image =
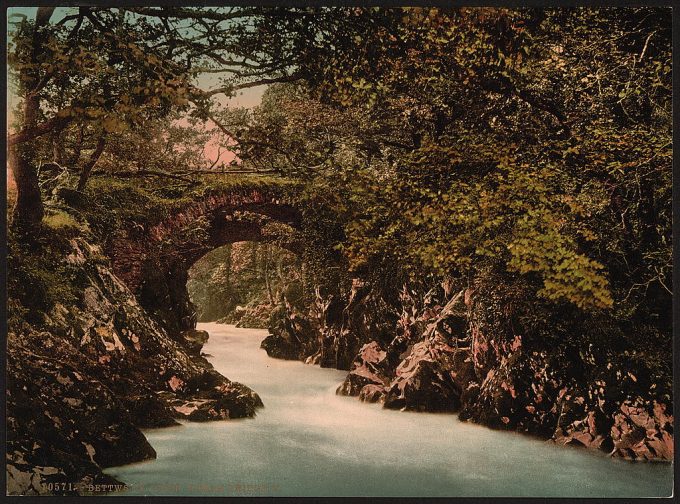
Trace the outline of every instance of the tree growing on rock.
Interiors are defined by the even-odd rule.
[[[272,20],[290,17],[300,19],[306,15],[256,8],[108,8],[86,7],[60,9],[40,7],[33,21],[24,16],[17,25],[11,40],[9,63],[15,79],[21,104],[16,119],[18,127],[8,138],[12,168],[17,187],[17,201],[13,211],[13,224],[32,237],[39,228],[43,212],[36,171],[35,142],[42,136],[50,134],[59,152],[62,133],[71,125],[96,125],[96,144],[89,162],[83,165],[79,187],[83,188],[94,165],[105,147],[107,136],[167,115],[172,110],[191,111],[194,116],[203,120],[211,120],[216,96],[231,96],[240,89],[295,78],[287,62],[293,53],[289,46],[294,43]],[[199,87],[198,76],[213,75],[218,86],[207,90]]]

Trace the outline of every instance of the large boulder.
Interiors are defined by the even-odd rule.
[[[318,331],[310,319],[301,313],[293,306],[285,302],[278,306],[271,312],[269,326],[270,335],[262,341],[261,346],[270,357],[283,359],[294,360],[302,359],[306,356],[312,354],[316,346]]]
[[[369,385],[377,386],[383,388],[390,382],[389,375],[390,373],[389,362],[387,358],[387,352],[383,350],[377,342],[373,341],[364,345],[360,350],[353,364],[352,369],[343,382],[338,388],[336,394],[351,396],[359,396],[363,388]],[[365,393],[363,397],[374,397],[375,391],[370,394]]]
[[[278,336],[270,334],[261,343],[261,348],[265,350],[269,357],[288,360],[296,360],[300,358],[300,347],[290,341]]]
[[[127,407],[133,423],[140,428],[158,428],[179,425],[175,418],[175,412],[168,403],[159,394],[150,391],[136,395],[129,395],[124,397],[123,400]]]
[[[257,409],[263,406],[260,397],[249,388],[239,383],[223,380],[211,389],[204,390],[192,397],[186,398],[175,397],[172,401],[172,406],[178,417],[193,421],[200,421],[219,420],[254,417]]]
[[[390,384],[384,402],[384,408],[417,411],[443,412],[459,410],[461,404],[461,396],[467,385],[473,371],[468,350],[451,347],[441,336],[435,334],[431,339],[415,344],[396,370],[396,376]]]

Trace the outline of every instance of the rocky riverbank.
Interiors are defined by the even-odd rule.
[[[289,305],[282,305],[272,316],[269,335],[261,344],[270,356],[346,369],[350,372],[336,393],[357,397],[362,401],[382,403],[385,408],[415,411],[458,412],[461,419],[497,428],[529,433],[560,444],[600,450],[630,460],[672,461],[673,457],[673,418],[669,376],[661,367],[629,346],[624,348],[619,335],[602,335],[601,346],[586,344],[575,335],[571,340],[557,330],[554,338],[540,334],[542,325],[534,322],[533,326],[520,316],[522,307],[512,314],[501,287],[487,293],[474,286],[458,290],[444,284],[422,296],[403,290],[397,303],[389,304],[366,283],[356,279],[345,302],[338,298],[318,298],[309,313],[303,313]],[[584,325],[575,320],[566,333],[584,330]],[[555,322],[547,318],[542,324]]]
[[[90,493],[93,488],[108,489],[119,483],[101,472],[103,468],[154,458],[155,452],[139,429],[176,425],[178,419],[197,421],[251,417],[262,403],[257,394],[246,386],[229,380],[214,370],[200,352],[208,333],[193,330],[172,336],[142,308],[133,294],[112,272],[109,262],[99,247],[79,238],[73,238],[62,246],[64,264],[74,273],[73,282],[79,294],[75,300],[56,304],[29,323],[12,323],[8,337],[7,396],[7,492],[12,495]]]

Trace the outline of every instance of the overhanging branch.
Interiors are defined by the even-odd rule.
[[[71,116],[62,117],[56,116],[53,118],[33,127],[24,128],[24,129],[15,134],[10,134],[8,137],[8,146],[12,146],[21,143],[32,140],[52,131],[59,131],[63,129],[73,120]]]

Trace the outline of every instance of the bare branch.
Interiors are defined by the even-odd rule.
[[[218,145],[218,150],[217,155],[214,162],[212,163],[208,169],[211,170],[216,166],[223,152],[222,151],[221,146]]]
[[[248,17],[261,14],[260,9],[254,8],[222,13],[215,11],[199,9],[164,7],[157,8],[147,7],[134,7],[130,8],[123,8],[122,10],[145,16],[161,18],[187,19],[192,20],[197,18],[214,21],[225,21]]]
[[[203,91],[205,97],[209,97],[223,93],[229,96],[234,91],[265,85],[276,83],[292,82],[300,80],[300,76],[293,74],[293,75],[262,79],[226,87],[222,87],[207,91]]]

